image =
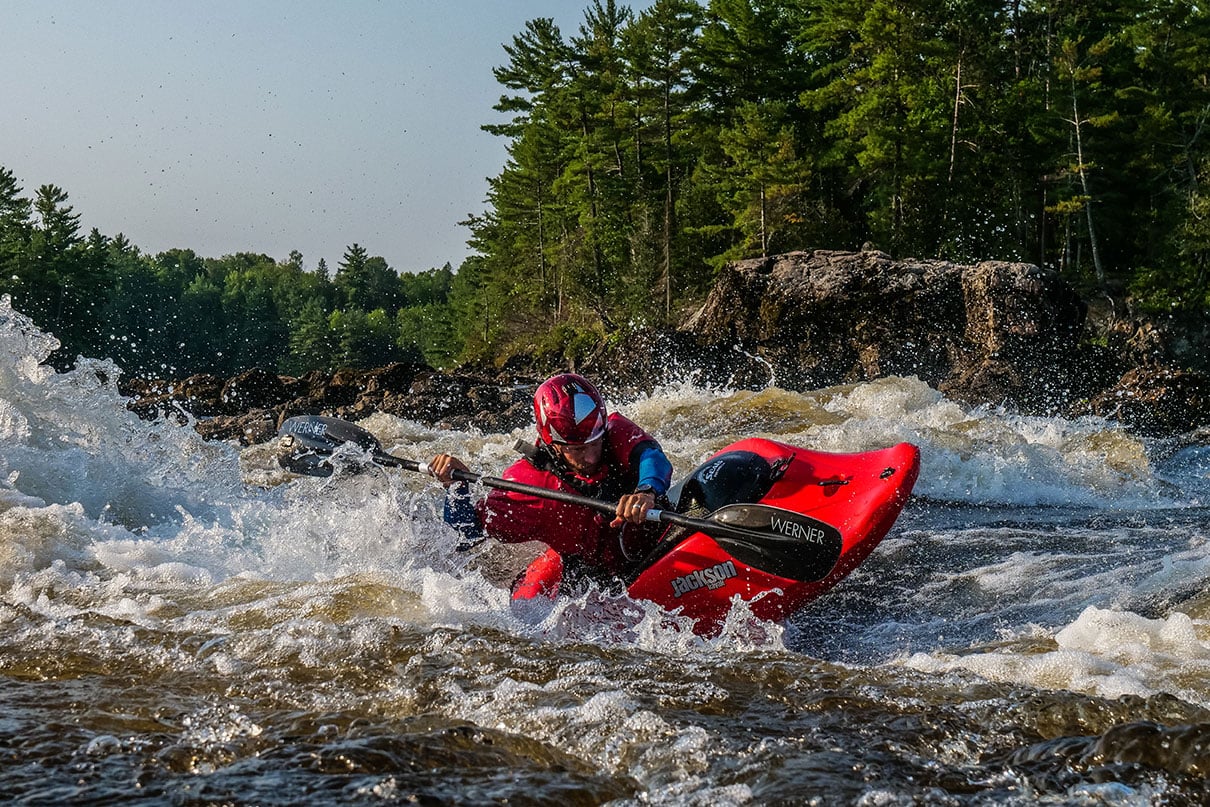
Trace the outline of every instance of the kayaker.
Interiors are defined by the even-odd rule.
[[[579,374],[567,373],[554,376],[539,386],[533,400],[538,439],[503,473],[504,478],[533,486],[569,491],[603,500],[618,501],[614,519],[581,506],[493,488],[485,499],[473,502],[468,484],[452,480],[454,469],[469,470],[461,460],[449,454],[437,454],[427,466],[447,489],[444,518],[462,534],[464,547],[487,537],[509,543],[540,540],[559,553],[563,561],[565,581],[582,575],[605,583],[621,580],[656,543],[662,527],[644,518],[668,490],[673,468],[655,438],[627,418],[615,412],[608,413],[604,399],[594,385]]]

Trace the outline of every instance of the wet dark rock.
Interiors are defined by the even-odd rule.
[[[1210,425],[1210,377],[1194,371],[1186,371],[1167,366],[1147,366],[1132,369],[1124,374],[1117,383],[1088,402],[1086,409],[1090,413],[1120,422],[1128,428],[1143,434],[1162,436],[1186,434]]]
[[[127,407],[144,417],[154,417],[161,412],[172,411],[179,415],[181,409],[198,417],[207,417],[222,414],[221,393],[225,381],[220,376],[209,374],[198,374],[176,382],[160,379],[145,380],[141,379],[122,380],[121,386],[123,393],[131,399]]]
[[[288,398],[286,385],[278,375],[259,368],[254,368],[240,373],[226,382],[221,389],[219,396],[223,409],[232,414],[252,409],[262,409],[284,403]]]
[[[241,415],[225,415],[196,421],[194,428],[204,439],[236,441],[243,445],[253,445],[273,439],[277,435],[278,421],[272,409],[257,409]]]
[[[184,425],[189,414],[195,418],[195,429],[207,439],[235,441],[247,446],[273,439],[284,420],[295,415],[328,415],[356,422],[378,411],[444,428],[507,431],[532,422],[532,393],[541,379],[520,377],[510,373],[440,373],[427,366],[395,364],[372,370],[343,369],[333,373],[311,372],[299,378],[281,377],[259,370],[242,373],[225,382],[218,379],[188,379],[184,382],[129,380],[119,387],[130,399],[127,407],[148,419],[168,415]]]

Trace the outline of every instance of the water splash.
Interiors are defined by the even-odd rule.
[[[116,389],[119,367],[88,359],[59,375],[42,364],[57,343],[0,300],[0,658],[0,703],[15,734],[26,737],[1,783],[21,793],[47,795],[46,787],[113,801],[138,779],[151,803],[199,787],[234,800],[277,803],[285,781],[333,794],[329,801],[406,797],[457,798],[471,791],[507,800],[548,785],[585,802],[672,804],[792,801],[811,789],[848,803],[911,803],[976,794],[982,803],[1138,803],[1198,792],[1202,779],[1178,780],[1185,768],[1116,770],[1118,788],[1071,766],[1043,780],[998,762],[1042,736],[1110,731],[1113,721],[1198,721],[1210,705],[1210,607],[1203,592],[1210,571],[1204,502],[1210,463],[1203,447],[1158,449],[1103,421],[1021,417],[992,407],[962,407],[913,377],[807,391],[709,389],[686,380],[614,406],[659,436],[682,474],[731,440],[756,434],[814,448],[853,452],[906,440],[921,446],[925,461],[917,496],[890,537],[839,587],[786,627],[758,622],[738,603],[718,638],[698,638],[683,616],[597,590],[526,608],[509,602],[507,583],[537,550],[526,545],[453,552],[456,537],[440,520],[440,486],[422,475],[384,471],[320,480],[283,475],[269,449],[204,442],[191,428],[134,418]],[[418,459],[453,450],[479,470],[497,473],[513,460],[512,442],[530,433],[449,432],[379,413],[363,422],[394,453]]]

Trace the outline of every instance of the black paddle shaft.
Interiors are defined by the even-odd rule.
[[[842,551],[843,541],[839,531],[833,526],[794,511],[753,503],[727,505],[700,519],[658,509],[648,511],[647,520],[680,526],[711,536],[741,561],[790,579],[807,581],[822,579],[832,570]],[[376,463],[415,472],[431,473],[427,465],[387,453],[371,433],[346,421],[325,416],[296,416],[285,421],[280,430],[282,448],[289,452],[280,457],[282,464],[292,470],[313,475],[331,474],[330,464],[324,471],[322,459],[330,456],[343,444],[350,443],[370,452]],[[451,475],[455,480],[590,508],[606,515],[616,515],[616,504],[569,492],[544,488],[455,468]]]

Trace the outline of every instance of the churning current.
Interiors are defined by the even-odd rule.
[[[758,435],[821,450],[858,452],[909,440],[924,457],[913,497],[887,538],[849,578],[783,626],[755,621],[737,604],[721,636],[703,640],[676,614],[600,590],[546,604],[511,605],[507,582],[538,550],[536,544],[453,552],[457,537],[440,521],[441,488],[427,476],[383,469],[322,479],[289,476],[277,467],[272,447],[206,443],[189,427],[137,420],[116,390],[120,367],[92,359],[61,375],[40,364],[56,344],[4,301],[0,303],[0,798],[22,804],[442,804],[1195,805],[1210,801],[1210,543],[1210,445],[1145,441],[1106,421],[1033,418],[956,404],[913,377],[803,392],[706,388],[686,377],[616,407],[658,436],[680,474],[736,438]],[[523,434],[461,433],[378,414],[362,422],[393,454],[420,459],[451,450],[485,474],[502,471]]]

